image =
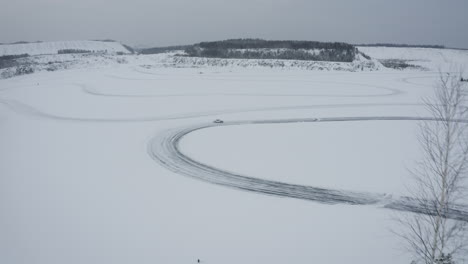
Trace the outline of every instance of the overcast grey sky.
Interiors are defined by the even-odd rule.
[[[202,41],[234,38],[255,37],[269,39],[283,39],[333,41],[342,41],[352,43],[374,43],[381,42],[419,44],[442,44],[447,46],[468,48],[468,0],[171,0],[0,0],[0,42],[12,42],[21,40],[32,41],[99,39],[112,38],[132,45],[139,44],[158,46],[181,44],[188,44]]]

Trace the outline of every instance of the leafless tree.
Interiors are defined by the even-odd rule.
[[[423,214],[402,214],[396,218],[403,228],[396,233],[406,241],[407,249],[414,254],[418,261],[427,264],[448,263],[461,258],[466,254],[467,239],[467,222],[458,220],[449,219],[447,213],[450,208],[455,208],[460,204],[465,204],[468,198],[467,191],[465,187],[468,169],[468,132],[467,123],[462,120],[468,120],[468,113],[466,105],[466,84],[460,81],[458,74],[440,73],[440,77],[437,83],[432,97],[425,99],[425,103],[434,121],[424,121],[419,124],[419,141],[423,156],[415,168],[410,170],[414,180],[410,188],[411,195],[423,209]]]

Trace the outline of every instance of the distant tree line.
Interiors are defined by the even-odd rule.
[[[61,49],[56,53],[61,54],[66,54],[83,53],[89,53],[93,52],[89,50],[75,49]]]
[[[407,63],[408,62],[407,60],[395,59],[382,59],[378,61],[384,66],[388,68],[399,69],[413,68],[414,69],[422,69],[422,67],[420,66],[415,65]]]
[[[162,47],[158,47],[143,49],[142,49],[138,51],[142,54],[158,54],[163,53],[180,50],[185,50],[188,48],[194,46],[192,45],[180,45],[178,46],[172,46]]]
[[[0,73],[0,79],[4,78],[8,78],[21,75],[33,73],[34,69],[27,61],[23,61],[20,59],[24,58],[29,57],[29,54],[19,54],[17,55],[8,55],[0,56],[0,69],[7,69]]]
[[[16,55],[8,55],[0,56],[0,61],[7,60],[11,60],[21,58],[27,57],[30,55],[28,54],[20,54]]]
[[[421,45],[403,44],[385,43],[378,43],[374,44],[358,44],[354,46],[371,47],[394,47],[413,48],[428,48],[443,49],[447,48],[443,45]]]
[[[326,49],[349,50],[354,50],[354,46],[346,43],[334,42],[303,41],[294,41],[288,40],[280,41],[256,39],[229,39],[229,40],[209,42],[202,42],[193,46],[198,46],[202,48],[209,49],[276,49]]]
[[[21,44],[36,43],[42,43],[42,41],[35,41],[31,42],[25,41],[16,41],[18,42],[6,43],[0,43],[0,45],[6,45]]]
[[[107,42],[118,42],[116,40],[110,39],[96,39],[91,41]]]
[[[354,60],[355,54],[354,50],[336,51],[338,50],[322,50],[317,53],[312,53],[306,50],[282,49],[273,50],[253,49],[247,50],[225,49],[216,48],[212,49],[203,49],[195,47],[186,50],[186,53],[190,56],[197,57],[220,58],[252,59],[273,59],[296,60],[323,61],[351,62]]]
[[[271,41],[259,39],[232,39],[228,40],[211,42],[203,42],[194,45],[188,46],[185,50],[188,56],[197,57],[220,58],[257,59],[277,59],[300,60],[325,61],[352,62],[357,54],[356,48],[349,44],[336,42],[298,41]]]
[[[16,66],[18,64],[16,61],[17,59],[27,57],[30,55],[28,54],[21,54],[17,55],[8,55],[0,56],[0,69],[5,68]]]

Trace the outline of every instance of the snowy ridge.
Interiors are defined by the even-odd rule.
[[[396,70],[415,71],[455,71],[468,68],[468,51],[447,49],[419,48],[360,47],[353,62],[341,62],[271,59],[236,59],[189,57],[182,50],[150,55],[133,55],[121,44],[117,42],[89,41],[64,41],[58,42],[0,45],[0,55],[26,54],[37,55],[12,60],[6,66],[0,67],[0,79],[9,78],[20,75],[43,71],[54,71],[75,68],[96,68],[122,64],[128,64],[145,68],[232,68],[288,70],[323,71],[343,71],[350,72],[373,71],[392,71]],[[56,54],[59,49],[72,49],[96,51],[91,53],[79,54]],[[406,67],[391,67],[395,65],[406,65]],[[117,56],[117,53],[124,53],[123,56]]]
[[[456,69],[450,69],[450,67],[455,67],[467,68],[468,64],[468,51],[466,50],[445,49],[427,48],[411,48],[389,47],[358,47],[358,50],[377,60],[402,60],[414,65],[416,65],[426,69],[436,71],[440,70],[447,71]]]
[[[64,54],[42,55],[31,56],[17,59],[15,66],[4,68],[0,68],[0,79],[6,79],[25,74],[44,71],[59,71],[69,69],[94,69],[108,66],[128,63],[127,59],[128,55],[120,56],[102,53],[85,53],[83,54]]]
[[[32,55],[36,55],[57,54],[59,50],[70,49],[82,50],[100,52],[114,53],[121,52],[126,53],[130,53],[123,45],[117,42],[91,41],[57,41],[55,42],[44,42],[34,43],[16,44],[12,44],[0,45],[0,56],[11,55],[27,54]]]
[[[186,67],[231,67],[254,68],[264,68],[294,69],[313,70],[338,71],[374,71],[382,69],[384,67],[376,60],[364,58],[361,54],[357,55],[355,60],[351,62],[308,61],[300,60],[261,59],[232,59],[210,58],[194,57],[178,56],[174,54],[164,54],[159,56],[162,63],[168,65],[174,65]]]

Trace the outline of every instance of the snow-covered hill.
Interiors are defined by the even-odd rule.
[[[141,67],[146,69],[157,68],[232,68],[294,70],[319,71],[346,71],[350,72],[373,71],[392,71],[396,70],[415,71],[457,71],[461,69],[468,69],[468,51],[463,50],[424,48],[362,47],[358,47],[359,51],[352,62],[309,61],[301,60],[267,59],[236,59],[189,57],[182,50],[150,55],[134,55],[123,45],[117,42],[91,41],[64,41],[56,42],[0,45],[0,56],[24,54],[35,55],[19,58],[0,60],[0,79],[9,78],[20,75],[43,71],[54,71],[77,68],[97,68],[120,64],[127,64],[131,67]],[[65,49],[87,50],[95,52],[79,54],[57,54],[59,50]]]
[[[165,65],[176,65],[182,67],[230,67],[253,68],[267,68],[290,69],[336,71],[349,71],[353,72],[358,71],[373,71],[382,69],[384,67],[376,60],[366,58],[360,54],[358,54],[353,62],[342,62],[322,61],[300,60],[268,59],[245,59],[223,58],[210,58],[200,57],[180,56],[176,54],[184,53],[182,51],[178,52],[159,54],[153,56]]]
[[[425,48],[415,48],[383,47],[358,47],[359,50],[373,58],[382,61],[389,61],[387,60],[401,61],[413,65],[421,67],[427,70],[431,70],[435,71],[440,70],[457,70],[455,68],[463,68],[467,69],[468,63],[468,50],[445,49]]]
[[[118,53],[116,52],[131,53],[123,45],[117,42],[97,41],[57,41],[55,42],[39,42],[35,43],[15,44],[8,44],[0,45],[0,56],[9,55],[16,55],[23,54],[36,55],[57,54],[59,50],[65,50],[69,49],[99,52]]]

